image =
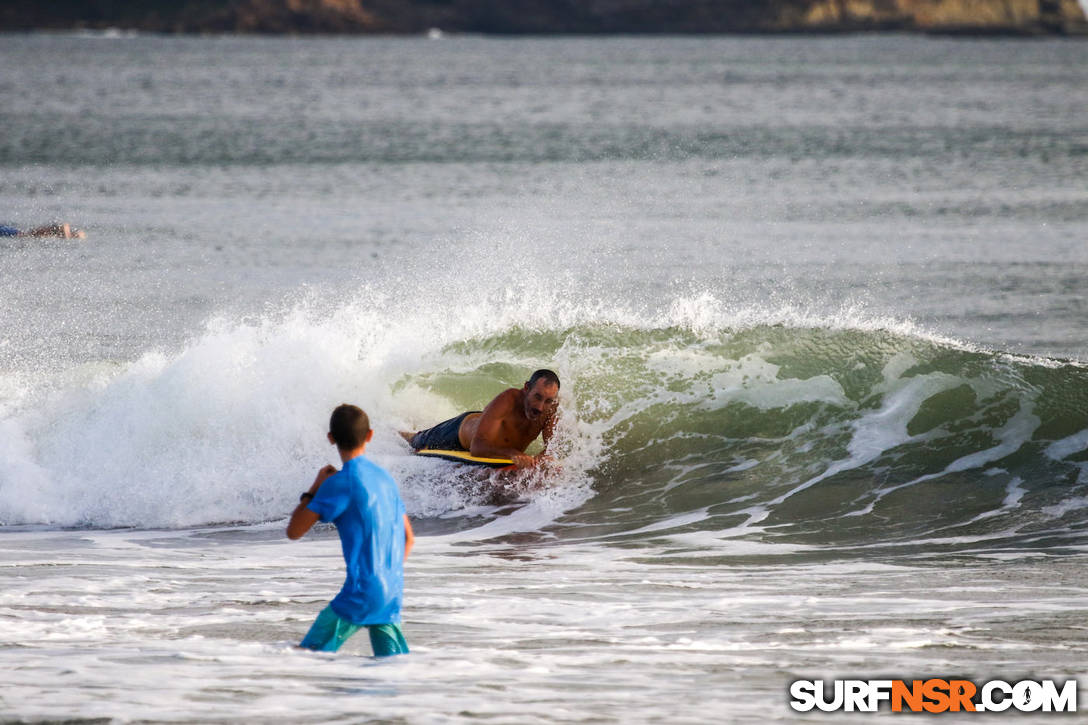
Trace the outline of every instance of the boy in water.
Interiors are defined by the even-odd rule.
[[[328,438],[337,448],[344,467],[339,472],[332,464],[321,468],[308,492],[302,494],[287,526],[286,535],[293,540],[301,538],[318,521],[335,523],[341,541],[347,574],[342,590],[319,615],[299,647],[334,652],[361,627],[367,627],[375,657],[406,654],[410,651],[399,626],[403,584],[403,562],[413,545],[414,536],[395,482],[388,472],[362,455],[373,436],[366,413],[355,405],[341,404],[331,414]]]

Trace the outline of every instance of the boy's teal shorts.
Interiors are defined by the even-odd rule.
[[[354,634],[364,626],[368,629],[372,648],[375,656],[382,657],[409,653],[408,645],[398,624],[392,623],[377,625],[357,625],[341,618],[328,605],[318,616],[299,646],[303,648],[321,651],[335,652]]]

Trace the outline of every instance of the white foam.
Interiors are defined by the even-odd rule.
[[[127,366],[93,366],[57,389],[16,389],[5,396],[0,423],[0,523],[121,526],[190,526],[219,521],[261,521],[282,517],[321,465],[336,462],[335,453],[323,439],[328,413],[338,402],[357,402],[367,409],[378,431],[369,453],[396,473],[429,488],[441,467],[410,459],[395,430],[455,413],[449,401],[415,385],[395,386],[406,375],[423,370],[471,369],[486,360],[443,352],[448,341],[509,329],[510,319],[489,322],[485,304],[450,327],[423,325],[419,315],[377,314],[386,298],[365,289],[354,302],[331,311],[316,302],[257,320],[212,320],[203,334],[177,354],[149,352]],[[447,490],[443,496],[420,490],[405,493],[426,514],[472,503],[463,493]],[[575,457],[566,467],[577,471],[584,463]],[[541,361],[525,360],[528,370]]]
[[[914,363],[909,356],[901,355],[892,359],[884,369],[884,394],[879,409],[865,414],[851,422],[852,435],[847,447],[848,457],[834,462],[819,474],[804,481],[769,503],[774,505],[841,472],[855,469],[873,461],[886,451],[915,439],[908,431],[908,425],[925,401],[936,394],[962,384],[962,379],[943,373],[932,373],[904,379],[899,376]]]
[[[1044,454],[1053,460],[1060,461],[1088,449],[1088,429],[1085,429],[1069,436],[1053,442],[1044,450]]]

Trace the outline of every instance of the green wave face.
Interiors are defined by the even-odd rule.
[[[551,527],[560,537],[597,538],[633,545],[642,540],[699,534],[696,549],[726,538],[803,547],[964,549],[981,547],[1077,545],[1088,529],[1088,370],[1075,364],[1010,356],[890,331],[756,325],[746,329],[701,331],[686,327],[637,327],[607,324],[541,331],[518,328],[449,345],[443,350],[444,370],[412,379],[467,409],[489,395],[497,382],[519,387],[526,369],[551,364],[564,377],[562,416],[555,446],[568,477],[589,482],[594,495]]]

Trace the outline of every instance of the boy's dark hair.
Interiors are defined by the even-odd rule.
[[[369,418],[365,412],[357,406],[344,403],[334,409],[330,418],[329,431],[338,448],[342,450],[352,450],[365,443],[370,430]]]
[[[557,388],[561,387],[560,381],[556,373],[547,369],[539,369],[532,374],[527,383],[528,387],[532,388],[538,380],[542,379],[549,383],[555,384]]]

